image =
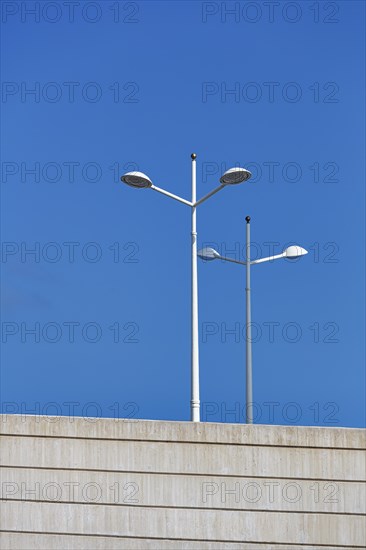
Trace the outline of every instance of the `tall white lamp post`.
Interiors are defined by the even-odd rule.
[[[198,252],[199,257],[207,261],[218,259],[246,266],[246,357],[246,423],[253,424],[253,394],[252,371],[252,349],[251,326],[251,292],[250,271],[251,265],[257,264],[282,258],[295,259],[309,253],[303,248],[296,245],[288,247],[280,254],[250,261],[250,215],[245,218],[247,223],[246,228],[246,260],[245,262],[221,256],[217,251],[209,247],[203,249]]]
[[[196,201],[196,159],[197,155],[194,152],[191,156],[192,162],[192,174],[191,179],[192,193],[191,202],[154,185],[148,176],[140,172],[130,172],[121,176],[121,181],[135,188],[149,188],[176,200],[190,207],[191,209],[191,238],[192,242],[191,257],[191,363],[191,420],[195,422],[200,422],[199,372],[199,347],[198,324],[198,293],[197,270],[197,238],[196,215],[196,208],[227,185],[238,184],[247,180],[251,177],[251,173],[243,168],[239,167],[232,168],[225,172],[220,179],[220,185],[202,198]]]

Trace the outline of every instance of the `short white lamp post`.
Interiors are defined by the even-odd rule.
[[[250,270],[251,265],[257,264],[282,258],[295,259],[309,253],[303,248],[296,245],[288,247],[280,254],[250,261],[250,216],[246,216],[246,260],[245,262],[221,256],[217,251],[209,247],[203,249],[198,252],[199,257],[207,261],[218,259],[246,266],[246,423],[253,424],[253,394],[252,371],[252,349],[251,326],[251,293]]]
[[[191,368],[191,420],[195,422],[200,422],[199,372],[199,346],[198,323],[198,293],[197,270],[197,239],[196,216],[196,208],[227,185],[238,184],[247,180],[251,177],[251,173],[243,168],[239,167],[232,168],[225,172],[220,179],[220,185],[202,198],[197,201],[196,196],[196,159],[197,155],[194,152],[191,156],[192,162],[191,183],[192,191],[191,202],[154,185],[148,176],[140,172],[130,172],[121,176],[121,181],[135,188],[149,188],[176,200],[190,207],[191,209],[191,238],[192,242],[191,257]]]

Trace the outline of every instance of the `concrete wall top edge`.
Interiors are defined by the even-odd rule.
[[[310,447],[356,449],[366,449],[366,430],[357,428],[290,426],[230,424],[220,423],[196,423],[190,422],[103,418],[85,418],[81,417],[4,414],[0,416],[0,433],[8,435],[21,435],[45,437],[61,437],[103,439],[120,439],[154,441],[174,441],[183,442],[252,445]]]

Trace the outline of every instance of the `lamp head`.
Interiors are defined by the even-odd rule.
[[[132,171],[125,174],[121,176],[120,180],[130,186],[137,188],[147,188],[152,186],[152,182],[148,176],[141,172],[136,171]]]
[[[308,254],[308,251],[300,246],[296,245],[294,245],[285,249],[284,254],[286,258],[291,259],[295,259],[304,255]]]
[[[208,247],[201,249],[197,254],[200,258],[207,261],[211,261],[220,258],[220,254],[215,250],[213,248]]]
[[[220,179],[220,183],[224,185],[238,184],[247,180],[252,176],[251,172],[241,167],[235,167],[228,170],[222,175]]]

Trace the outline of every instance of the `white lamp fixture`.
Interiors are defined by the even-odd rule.
[[[295,245],[288,247],[284,252],[286,258],[291,259],[295,259],[309,253],[308,252],[308,251],[301,247],[296,245]]]
[[[147,188],[152,186],[153,185],[151,180],[150,180],[148,176],[141,172],[136,171],[132,171],[125,174],[121,177],[121,181],[122,181],[128,185],[137,188]]]
[[[239,167],[235,167],[228,170],[221,176],[220,181],[223,185],[228,185],[237,184],[245,181],[251,177],[251,173],[247,170],[243,168]]]

